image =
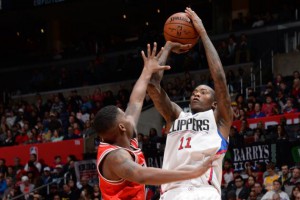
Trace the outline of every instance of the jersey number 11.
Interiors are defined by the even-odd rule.
[[[191,143],[191,137],[187,137],[185,140],[185,137],[181,137],[180,141],[180,145],[178,149],[179,150],[181,150],[185,148],[191,148],[190,141]],[[184,145],[185,143],[185,147]]]

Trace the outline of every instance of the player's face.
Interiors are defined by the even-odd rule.
[[[129,140],[130,139],[131,139],[137,136],[136,131],[134,123],[131,118],[126,117],[124,111],[119,108],[119,115],[121,119],[121,123],[123,123],[125,127],[126,131],[125,132]]]
[[[196,87],[192,94],[190,99],[190,103],[191,109],[193,113],[206,111],[212,108],[213,102],[212,89],[209,87],[205,85],[201,85],[197,87]]]

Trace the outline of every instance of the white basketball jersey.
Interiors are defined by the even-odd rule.
[[[163,193],[174,188],[196,186],[194,187],[208,186],[215,187],[221,194],[222,164],[222,160],[226,151],[227,151],[228,143],[218,131],[214,115],[213,110],[208,110],[210,111],[201,112],[194,114],[181,112],[178,118],[174,122],[168,134],[165,148],[163,164],[162,168],[170,170],[188,170],[200,165],[202,163],[212,155],[219,154],[224,154],[219,159],[214,162],[215,167],[212,168],[200,177],[193,179],[184,181],[168,183],[161,186]]]

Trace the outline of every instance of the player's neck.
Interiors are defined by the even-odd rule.
[[[130,146],[130,140],[129,140],[126,138],[120,137],[116,140],[115,145],[125,148],[128,148],[129,150]]]

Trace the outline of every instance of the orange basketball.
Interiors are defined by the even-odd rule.
[[[182,44],[192,44],[193,47],[198,41],[199,37],[199,36],[192,23],[190,18],[186,15],[186,13],[181,12],[171,15],[166,21],[164,27],[164,36],[166,41],[178,42]]]

